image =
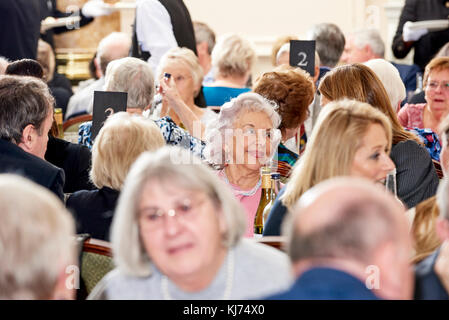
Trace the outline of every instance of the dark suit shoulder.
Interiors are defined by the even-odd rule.
[[[62,189],[64,184],[65,176],[63,170],[44,160],[26,152],[16,145],[10,142],[0,139],[0,172],[5,173],[12,173],[21,175],[51,190],[62,200],[64,196]]]
[[[438,248],[435,252],[422,261],[415,265],[415,287],[414,298],[417,300],[445,300],[449,299],[449,297],[440,280],[434,270],[435,263],[437,258],[439,254],[440,249]]]
[[[109,231],[115,209],[119,195],[119,191],[105,187],[99,190],[84,190],[73,193],[68,199],[66,204],[69,211],[71,211],[76,221],[78,233],[87,233],[97,239],[108,240],[109,236]]]
[[[69,196],[66,203],[67,207],[73,209],[81,214],[89,214],[89,212],[101,212],[109,210],[114,209],[119,196],[119,191],[109,188],[105,187],[98,190],[82,190],[75,192]]]

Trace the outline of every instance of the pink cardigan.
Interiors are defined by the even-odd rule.
[[[238,193],[246,190],[241,189],[236,185],[229,183],[229,185],[235,196],[237,200],[241,203],[245,210],[246,214],[247,225],[246,230],[245,237],[252,238],[254,234],[254,219],[256,214],[260,199],[261,195],[261,185],[257,190],[254,195],[250,196],[245,196]],[[223,170],[218,171],[218,175],[223,181],[227,181],[225,179]]]

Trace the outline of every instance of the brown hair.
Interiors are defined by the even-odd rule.
[[[427,84],[427,82],[431,72],[434,71],[449,70],[449,57],[441,56],[442,57],[437,57],[433,59],[426,65],[423,80],[423,86],[425,87]]]
[[[296,128],[305,121],[308,116],[308,107],[312,102],[314,98],[314,86],[312,78],[306,72],[301,69],[285,66],[276,67],[273,72],[267,72],[261,75],[256,81],[252,90],[268,99],[276,102],[279,108],[277,110],[281,117],[281,124],[279,128],[282,131],[287,128]]]
[[[436,201],[436,197],[434,196],[422,202],[415,207],[415,215],[412,226],[411,233],[413,237],[415,253],[412,259],[413,263],[416,263],[422,260],[432,253],[435,249],[441,245],[441,241],[436,232],[436,224],[439,214],[439,209]]]
[[[368,67],[359,63],[355,63],[338,67],[328,72],[321,81],[318,89],[323,96],[332,101],[344,98],[353,99],[368,103],[385,114],[391,122],[393,135],[393,144],[408,140],[414,140],[420,144],[420,140],[414,135],[403,128],[398,120],[395,112],[391,104],[387,93],[382,83],[373,71]]]
[[[43,81],[33,77],[25,76],[0,76],[0,138],[16,144],[21,143],[23,131],[28,124],[32,124],[38,131],[39,136],[43,134],[43,124],[48,115],[53,112],[54,99],[50,92],[48,87]]]

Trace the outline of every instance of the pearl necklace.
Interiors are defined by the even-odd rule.
[[[227,262],[227,268],[224,294],[223,295],[222,300],[229,300],[231,293],[233,284],[234,268],[234,254],[232,250],[230,250],[228,255]],[[162,275],[161,284],[161,290],[163,297],[164,300],[173,300],[169,292],[168,285],[168,278],[164,275]]]
[[[234,191],[237,195],[247,196],[251,196],[255,194],[257,192],[261,185],[261,179],[258,181],[254,188],[248,191],[243,191],[235,189],[229,181],[226,174],[223,169],[223,176],[225,181]]]

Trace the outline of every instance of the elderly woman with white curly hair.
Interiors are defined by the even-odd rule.
[[[218,118],[210,123],[206,129],[206,143],[205,156],[207,160],[220,169],[218,175],[233,191],[236,197],[245,208],[247,219],[246,237],[252,237],[254,233],[254,220],[261,194],[261,178],[260,169],[264,166],[269,165],[281,138],[281,133],[278,128],[281,122],[280,115],[276,112],[277,106],[257,93],[244,93],[224,104],[221,108]]]
[[[199,158],[192,158],[191,152],[175,147],[165,147],[154,153],[145,153],[136,161],[127,177],[114,218],[112,229],[112,240],[116,269],[105,276],[92,292],[88,299],[154,299],[163,300],[180,299],[187,300],[230,299],[234,300],[260,297],[269,292],[277,292],[291,283],[288,258],[284,253],[278,250],[242,237],[245,230],[245,221],[241,206],[212,170],[202,163]],[[266,280],[270,274],[270,281]]]

